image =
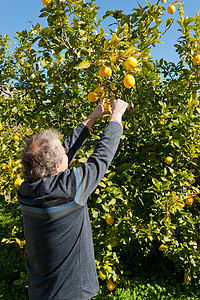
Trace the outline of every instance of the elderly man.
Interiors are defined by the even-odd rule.
[[[87,199],[100,182],[115,154],[123,131],[121,121],[127,106],[126,102],[119,99],[113,101],[111,117],[98,142],[93,153],[81,167],[68,169],[68,167],[79,150],[89,137],[91,127],[95,120],[110,112],[104,110],[102,103],[98,105],[88,118],[75,129],[61,144],[60,140],[61,136],[56,130],[50,129],[44,130],[34,135],[25,143],[22,153],[22,166],[25,180],[19,188],[18,195],[23,216],[25,238],[26,242],[29,274],[29,297],[33,300],[79,300],[90,299],[98,292],[99,288],[95,264],[92,234],[87,205]]]

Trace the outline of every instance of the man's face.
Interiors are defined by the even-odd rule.
[[[59,150],[62,156],[62,163],[61,161],[60,165],[56,165],[55,167],[56,169],[56,173],[58,173],[64,171],[68,168],[68,156],[65,154],[67,153],[66,148],[63,147],[59,139],[55,139],[54,141],[55,145],[58,149],[58,152]]]

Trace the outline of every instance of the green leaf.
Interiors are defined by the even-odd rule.
[[[111,205],[115,205],[116,201],[116,199],[114,198],[110,201],[109,201],[108,205],[110,206]]]
[[[174,5],[175,5],[179,4],[179,0],[177,0],[171,3]]]
[[[172,21],[170,17],[168,17],[166,21],[166,26],[167,28]]]
[[[50,14],[48,12],[44,12],[38,16],[40,17],[40,18],[48,16]]]
[[[152,65],[149,61],[144,60],[146,61],[143,61],[143,67],[144,67],[151,70],[152,72],[154,69],[153,63]]]
[[[167,181],[163,182],[161,186],[161,190],[168,190],[170,185],[171,185],[171,181]]]
[[[104,210],[107,212],[109,212],[109,206],[108,208],[107,204],[102,204],[103,211]]]
[[[152,178],[152,179],[153,184],[158,188],[156,189],[160,190],[162,183],[157,180],[156,178]]]
[[[78,65],[73,68],[77,69],[84,69],[89,68],[91,64],[90,63],[89,61],[82,61],[82,62],[78,64]]]
[[[20,280],[16,280],[12,283],[17,286],[21,284],[21,280],[19,279]]]
[[[120,165],[118,169],[118,172],[122,172],[126,171],[130,169],[133,163],[125,163],[121,165]]]
[[[195,17],[191,17],[187,19],[187,23],[189,24],[190,23],[195,22],[196,18]]]
[[[156,42],[164,44],[165,43],[157,39],[155,39],[154,42]]]

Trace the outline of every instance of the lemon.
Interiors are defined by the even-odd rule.
[[[43,5],[47,5],[47,6],[53,1],[51,0],[42,0]]]
[[[100,67],[99,71],[99,75],[102,77],[110,77],[112,74],[112,72],[111,68],[104,65]]]
[[[196,55],[193,59],[193,63],[196,65],[200,65],[200,54]]]
[[[167,3],[167,0],[161,0],[162,3],[165,4]]]
[[[167,10],[169,14],[174,14],[176,10],[175,6],[171,4],[170,4]]]
[[[94,92],[90,92],[87,97],[90,102],[94,102],[98,100],[98,95]]]
[[[115,285],[112,281],[108,281],[110,282],[107,282],[107,288],[111,291],[115,289]]]
[[[96,93],[97,94],[99,98],[103,98],[104,96],[104,87],[102,86],[97,86],[99,87],[95,88],[94,93]]]
[[[16,135],[14,135],[13,140],[15,141],[19,141],[19,137]]]
[[[134,57],[130,57],[126,59],[125,63],[125,67],[128,69],[133,70],[136,66],[137,68],[138,62],[137,64],[137,59],[134,58]]]
[[[18,189],[24,180],[20,178],[17,178],[14,183],[15,187]]]
[[[105,111],[106,110],[111,111],[111,105],[107,102],[106,101],[103,105]]]
[[[194,198],[190,196],[191,197],[187,197],[185,200],[186,204],[191,205],[193,204],[194,200]]]
[[[166,157],[165,159],[165,163],[169,165],[172,163],[173,159],[172,157]]]
[[[125,87],[127,88],[131,88],[135,85],[135,81],[134,77],[130,74],[127,74],[124,78],[123,82]]]
[[[108,223],[111,227],[114,222],[114,218],[109,214],[110,215],[107,215],[106,219],[107,225]]]

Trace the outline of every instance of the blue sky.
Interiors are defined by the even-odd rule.
[[[15,35],[16,31],[22,31],[25,27],[29,30],[31,21],[35,25],[38,21],[41,25],[46,26],[45,19],[43,18],[41,19],[37,17],[40,15],[40,10],[43,6],[41,0],[17,0],[19,1],[14,0],[6,1],[0,0],[0,35],[8,34],[11,38]],[[174,22],[173,27],[165,35],[162,40],[165,44],[160,44],[155,48],[152,49],[152,54],[155,59],[159,59],[163,57],[166,60],[176,62],[177,60],[177,55],[173,46],[175,44],[180,33],[177,31],[178,27],[178,23]],[[96,0],[97,5],[101,7],[99,14],[102,15],[105,11],[119,9],[124,11],[124,13],[130,13],[132,9],[139,7],[138,6],[138,1],[143,7],[146,3],[146,0]],[[200,0],[187,0],[179,2],[184,2],[184,6],[185,14],[189,17],[194,16],[200,9]],[[172,16],[177,20],[179,16],[178,11]],[[105,22],[102,27],[106,30],[108,24]],[[164,21],[169,15],[166,11],[165,14]],[[148,0],[152,4],[156,2],[156,0]],[[167,8],[167,4],[162,5]],[[165,21],[162,23],[165,24]]]

